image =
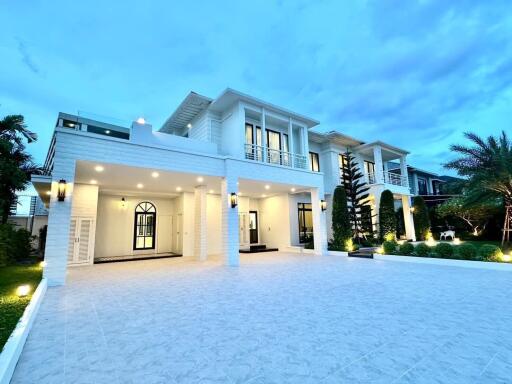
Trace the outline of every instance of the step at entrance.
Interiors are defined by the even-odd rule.
[[[348,256],[350,257],[365,258],[369,259],[373,259],[373,253],[377,252],[376,251],[376,248],[372,248],[374,247],[370,248],[361,248],[358,250],[353,252],[349,252]]]

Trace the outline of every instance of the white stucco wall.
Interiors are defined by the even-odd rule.
[[[290,217],[285,213],[289,211],[289,201],[287,193],[282,195],[259,199],[259,212],[258,212],[260,223],[260,242],[266,244],[269,248],[276,247],[282,249],[290,245]]]
[[[142,197],[125,197],[126,203],[126,207],[122,208],[120,203],[123,195],[105,195],[101,194],[98,200],[98,212],[96,230],[96,234],[95,257],[106,257],[130,255],[172,252],[174,235],[172,227],[172,221],[175,220],[176,211],[175,206],[175,199]],[[139,203],[146,201],[151,202],[156,207],[156,237],[155,250],[133,251],[133,244],[135,208]]]

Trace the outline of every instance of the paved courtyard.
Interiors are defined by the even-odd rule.
[[[512,273],[338,257],[321,257],[269,253],[242,256],[242,266],[238,268],[225,267],[214,261],[200,263],[171,259],[105,264],[71,270],[66,287],[49,288],[17,368],[11,384],[28,383],[144,383],[512,383]]]

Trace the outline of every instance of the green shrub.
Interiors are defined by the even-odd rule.
[[[456,258],[467,260],[477,260],[477,249],[473,244],[467,243],[461,245],[457,247],[456,251],[456,256],[459,256]]]
[[[397,226],[395,213],[394,206],[394,200],[393,193],[389,190],[384,190],[381,195],[380,201],[379,212],[379,220],[380,234],[381,240],[391,241],[395,238],[396,234],[396,226]]]
[[[437,256],[443,258],[452,258],[453,254],[454,254],[454,250],[453,246],[447,243],[440,243],[435,246],[434,251]]]
[[[414,251],[414,245],[408,242],[404,242],[404,243],[400,245],[399,249],[399,253],[402,255],[412,255]]]
[[[420,196],[416,196],[413,198],[413,202],[414,214],[413,212],[416,237],[419,240],[426,240],[429,232],[430,232],[430,221],[428,209],[423,198]]]
[[[332,204],[332,224],[333,236],[332,243],[336,250],[341,250],[345,247],[345,243],[352,238],[352,227],[348,211],[346,189],[340,185],[335,188]]]
[[[396,251],[398,244],[396,241],[392,240],[393,241],[385,241],[382,246],[383,248],[384,254],[392,255],[396,253]]]
[[[478,253],[479,260],[496,261],[494,262],[500,261],[503,254],[500,248],[496,246],[490,244],[486,244],[482,246],[481,246]]]
[[[417,245],[414,250],[415,254],[420,257],[428,257],[431,251],[430,247],[424,243],[421,243]]]
[[[11,224],[0,224],[0,266],[4,266],[13,262],[28,258],[32,250],[31,243],[32,238],[29,231],[22,229],[17,229]]]

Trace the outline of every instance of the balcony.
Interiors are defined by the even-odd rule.
[[[307,158],[305,155],[297,154],[253,144],[245,144],[245,158],[249,160],[284,166],[301,169],[307,169]]]
[[[383,172],[383,180],[379,180],[379,176],[374,173],[367,173],[367,184],[383,184],[381,183],[387,184],[409,188],[408,178],[407,176],[403,176],[399,174],[390,172]]]

